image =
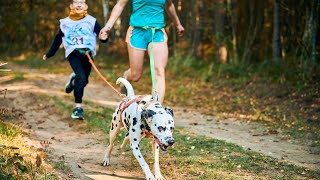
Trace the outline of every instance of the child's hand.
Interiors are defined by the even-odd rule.
[[[108,39],[108,33],[103,31],[100,31],[99,35],[99,39],[104,40]]]
[[[48,59],[46,55],[47,54],[43,55],[43,60],[47,60]]]

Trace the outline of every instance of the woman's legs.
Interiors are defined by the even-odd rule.
[[[130,81],[136,82],[137,81],[141,78],[143,71],[143,67],[145,51],[143,50],[138,49],[134,48],[129,44],[127,46],[129,55],[129,59],[130,67],[127,71],[127,79]]]
[[[124,76],[130,81],[136,82],[140,79],[143,73],[143,67],[145,52],[146,46],[148,46],[148,51],[150,51],[151,40],[152,42],[151,35],[154,38],[153,49],[154,60],[157,86],[156,89],[159,96],[159,102],[163,102],[164,97],[165,93],[165,69],[168,59],[168,55],[167,36],[164,29],[158,31],[153,35],[149,33],[153,32],[150,30],[146,30],[137,28],[129,27],[126,39],[129,57],[130,68],[125,72]],[[149,34],[150,38],[146,40],[145,38]],[[134,47],[131,47],[133,43]]]
[[[153,43],[154,65],[155,64],[156,83],[156,87],[158,94],[159,98],[159,102],[162,104],[164,99],[165,93],[165,70],[168,59],[168,48],[167,43],[163,42],[158,42],[160,43]],[[150,48],[151,44],[150,42],[149,49],[149,57],[150,55]]]

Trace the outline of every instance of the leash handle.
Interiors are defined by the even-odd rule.
[[[89,60],[89,61],[96,72],[104,82],[106,82],[118,95],[123,98],[126,97],[125,95],[121,93],[108,82],[102,75],[95,65],[92,59],[91,60],[91,56],[90,56],[88,51],[85,52],[85,53],[87,56]]]

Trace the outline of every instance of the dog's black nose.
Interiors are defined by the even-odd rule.
[[[169,139],[168,142],[169,146],[172,146],[175,142],[175,140],[173,139]]]

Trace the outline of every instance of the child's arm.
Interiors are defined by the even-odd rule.
[[[43,60],[46,60],[51,57],[55,55],[55,54],[59,48],[62,42],[62,38],[64,35],[62,31],[61,30],[60,28],[59,31],[57,35],[55,37],[50,49],[49,50],[44,56],[43,54]]]
[[[102,28],[98,22],[96,21],[94,28],[94,32],[95,32],[98,37],[99,35],[99,34]],[[100,42],[105,43],[109,40],[108,39],[107,36],[104,36],[101,40],[100,38]]]

